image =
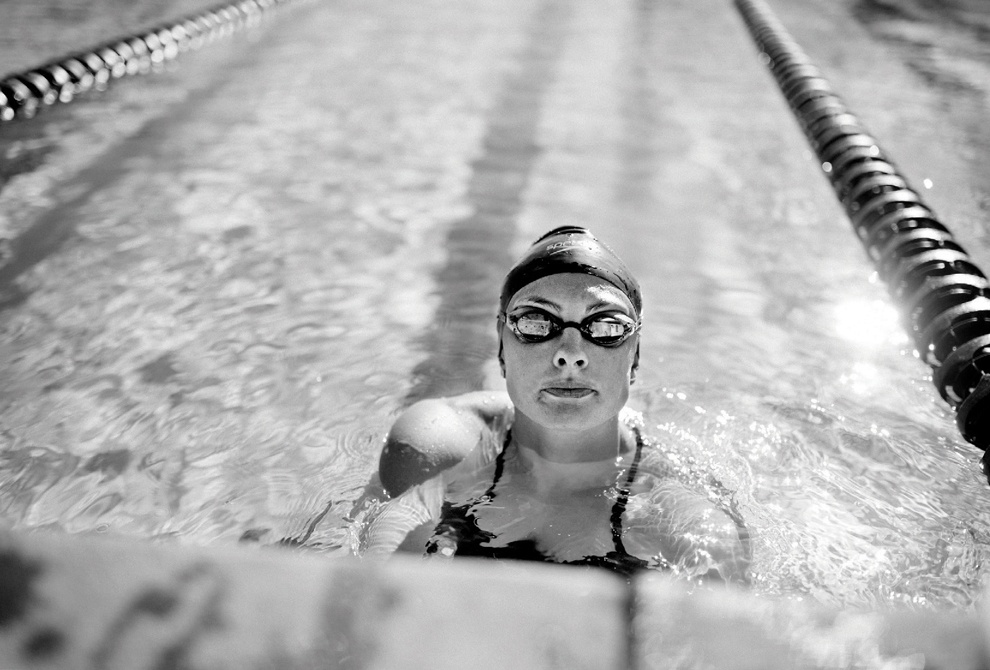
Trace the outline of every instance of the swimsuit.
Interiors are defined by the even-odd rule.
[[[627,552],[622,541],[622,518],[643,451],[643,439],[639,427],[633,427],[636,444],[636,451],[624,484],[619,489],[619,494],[611,510],[610,521],[613,549],[603,556],[589,556],[573,561],[560,561],[540,551],[533,539],[516,540],[503,546],[494,546],[490,543],[496,539],[496,535],[479,527],[473,510],[476,505],[486,503],[495,498],[497,485],[503,474],[505,455],[511,439],[511,431],[507,432],[503,448],[497,456],[495,472],[492,483],[480,498],[456,505],[448,501],[444,502],[439,523],[426,548],[426,554],[438,554],[448,558],[454,555],[503,559],[526,560],[607,568],[625,577],[650,566],[647,562]]]

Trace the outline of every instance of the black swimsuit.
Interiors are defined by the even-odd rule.
[[[636,443],[636,451],[626,479],[613,506],[610,517],[613,550],[602,556],[589,556],[573,561],[558,561],[540,551],[532,539],[517,540],[502,546],[493,546],[489,543],[496,538],[494,534],[479,527],[472,511],[476,504],[490,502],[496,495],[495,489],[503,473],[506,452],[511,439],[511,431],[507,433],[503,448],[496,458],[496,467],[492,483],[482,497],[463,504],[455,505],[448,501],[444,502],[441,512],[441,517],[433,536],[427,544],[426,553],[451,557],[455,555],[503,559],[526,560],[607,568],[626,577],[649,566],[648,562],[628,553],[624,547],[622,537],[622,517],[641,458],[643,447],[642,433],[637,427],[633,427]]]

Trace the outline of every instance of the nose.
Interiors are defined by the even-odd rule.
[[[587,366],[588,358],[585,348],[585,342],[576,327],[570,326],[564,329],[559,340],[560,344],[554,354],[554,366],[563,369],[571,367],[580,369]]]

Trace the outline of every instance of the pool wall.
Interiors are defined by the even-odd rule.
[[[825,608],[802,599],[764,599],[737,589],[692,587],[658,574],[639,577],[630,583],[603,571],[467,559],[447,563],[397,556],[384,563],[322,557],[279,549],[242,546],[206,548],[130,540],[37,533],[0,533],[0,668],[281,668],[683,668],[987,668],[988,622],[973,612],[847,611]]]

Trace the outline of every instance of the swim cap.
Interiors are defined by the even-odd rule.
[[[547,233],[537,240],[526,254],[509,272],[504,281],[500,298],[500,312],[504,313],[513,295],[526,285],[547,276],[564,273],[587,274],[601,278],[618,288],[628,297],[639,317],[642,313],[642,300],[639,285],[625,265],[612,250],[592,235],[587,229],[576,226],[561,226]]]

